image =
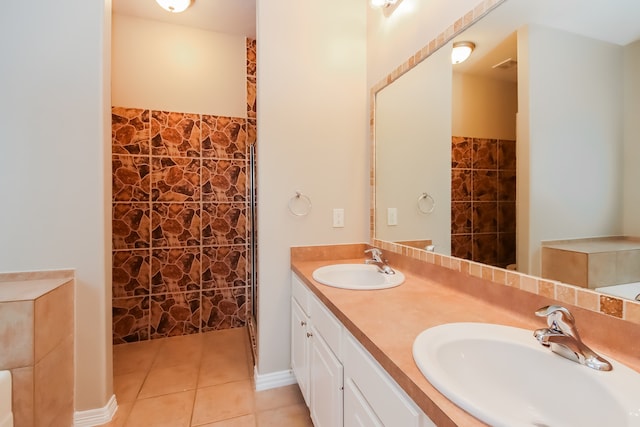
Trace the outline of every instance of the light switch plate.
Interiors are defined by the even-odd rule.
[[[392,226],[398,225],[398,219],[397,208],[388,208],[387,211],[387,225]]]
[[[334,208],[333,211],[333,227],[336,228],[340,228],[344,227],[344,209],[342,208]]]

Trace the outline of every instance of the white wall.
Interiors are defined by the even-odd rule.
[[[451,127],[452,95],[451,91],[452,67],[448,48],[443,48],[432,55],[428,61],[424,61],[397,80],[376,94],[376,238],[388,241],[431,239],[438,253],[449,254],[451,245]],[[417,203],[418,197],[426,192],[435,199],[435,210],[430,214],[419,213]],[[398,212],[398,225],[387,225],[387,208],[395,208]]]
[[[366,2],[362,0],[334,0],[315,2],[258,0],[258,81],[257,85],[258,113],[258,249],[259,253],[258,372],[265,374],[289,369],[290,305],[290,246],[301,245],[364,242],[369,241],[369,172],[366,136],[367,111],[366,98]],[[310,197],[314,207],[308,216],[298,218],[289,213],[287,204],[298,189]],[[345,208],[345,228],[332,228],[332,208]]]
[[[640,132],[640,93],[640,40],[625,47],[624,54],[625,65],[624,86],[624,184],[623,211],[623,231],[625,235],[640,236],[640,191],[638,187],[640,179]]]
[[[622,230],[621,218],[622,194],[622,47],[539,26],[529,26],[527,38],[519,38],[519,69],[526,64],[528,79],[519,78],[519,112],[529,114],[528,153],[517,152],[520,160],[528,159],[529,173],[529,203],[530,209],[528,247],[522,247],[520,238],[518,260],[519,267],[528,263],[519,259],[523,256],[528,257],[529,273],[538,275],[540,271],[540,241],[619,234]],[[518,178],[526,172],[518,163]]]
[[[0,18],[0,50],[2,54],[0,89],[0,267],[2,272],[68,268],[76,268],[76,410],[85,410],[104,406],[112,393],[111,333],[110,176],[109,74],[111,5],[109,1],[70,0],[63,2],[40,0],[25,0],[5,3]]]
[[[195,113],[246,118],[246,49],[244,37],[219,33],[122,15],[113,15],[112,101],[114,106],[145,108],[157,110]]]
[[[469,74],[453,73],[452,105],[453,107],[452,126],[454,136],[514,140],[516,139],[517,87],[516,83],[488,78]]]

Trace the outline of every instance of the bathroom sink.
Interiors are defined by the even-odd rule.
[[[405,278],[403,274],[396,270],[394,274],[387,274],[380,272],[377,266],[368,264],[336,264],[317,268],[312,275],[314,280],[322,284],[339,288],[355,290],[371,290],[391,288],[399,285],[403,283]]]
[[[608,357],[614,368],[609,372],[597,371],[559,356],[539,344],[531,331],[507,326],[478,323],[450,323],[424,330],[414,341],[413,357],[420,370],[430,383],[446,397],[473,416],[492,426],[640,426],[640,374]]]

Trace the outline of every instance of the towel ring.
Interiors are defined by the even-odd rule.
[[[418,209],[421,213],[426,214],[430,214],[434,211],[435,207],[435,201],[433,197],[428,193],[424,192],[418,198],[417,203]]]
[[[312,208],[312,204],[310,198],[299,191],[296,191],[296,195],[289,200],[288,207],[291,213],[296,216],[305,216],[309,214]]]

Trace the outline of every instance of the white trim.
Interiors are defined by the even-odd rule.
[[[258,374],[257,367],[254,367],[254,372],[255,390],[260,391],[289,385],[298,383],[297,382],[292,370],[280,371],[262,375]]]
[[[76,411],[74,414],[74,427],[91,427],[96,426],[110,422],[117,411],[118,407],[115,395],[112,395],[108,403],[104,407],[100,408],[83,411]]]

